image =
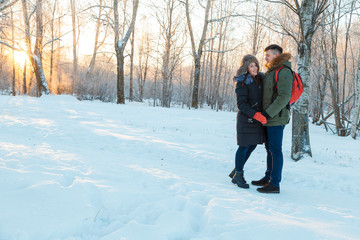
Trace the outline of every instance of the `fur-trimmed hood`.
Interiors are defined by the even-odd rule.
[[[281,54],[274,59],[269,63],[266,64],[266,68],[269,70],[273,68],[277,68],[281,65],[282,65],[286,62],[290,61],[291,57],[292,57],[290,53],[283,53]]]

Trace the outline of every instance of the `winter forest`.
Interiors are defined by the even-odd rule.
[[[255,55],[264,63],[263,48],[275,42],[292,54],[293,66],[301,75],[305,84],[305,93],[295,110],[294,116],[308,114],[312,122],[321,125],[339,136],[357,136],[359,127],[360,30],[359,23],[359,2],[354,0],[282,1],[251,0],[247,1],[184,0],[136,1],[85,0],[79,1],[38,0],[34,1],[5,0],[1,2],[0,65],[1,78],[0,87],[2,94],[38,96],[45,94],[71,94],[82,100],[98,99],[107,102],[125,103],[125,99],[132,101],[147,101],[155,106],[170,107],[174,105],[196,108],[210,107],[215,110],[236,111],[232,78],[240,64],[241,57],[248,53]],[[307,131],[304,125],[303,133]]]

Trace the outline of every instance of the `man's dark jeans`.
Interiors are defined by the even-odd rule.
[[[250,145],[246,147],[241,147],[240,145],[236,153],[235,158],[235,170],[238,171],[243,171],[244,166],[246,162],[257,145]]]
[[[279,187],[282,175],[283,161],[282,145],[284,129],[284,125],[280,126],[266,126],[266,134],[267,134],[265,146],[267,151],[267,169],[265,173],[265,179],[270,181],[271,184],[277,187]]]

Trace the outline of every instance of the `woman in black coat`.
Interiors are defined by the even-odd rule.
[[[249,188],[249,184],[247,184],[244,178],[244,165],[254,149],[256,148],[257,144],[262,144],[265,140],[263,124],[266,124],[266,118],[261,114],[262,110],[262,82],[265,74],[259,73],[259,63],[255,56],[251,55],[247,55],[243,57],[241,66],[237,72],[237,75],[233,78],[236,85],[236,96],[238,109],[237,118],[237,145],[239,146],[235,156],[235,168],[230,175],[232,178],[232,182],[242,188]]]

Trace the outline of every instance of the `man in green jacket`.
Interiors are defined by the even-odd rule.
[[[280,193],[280,186],[283,164],[283,157],[282,148],[283,134],[285,125],[289,123],[290,117],[290,111],[288,105],[291,97],[293,76],[291,70],[291,61],[290,63],[291,54],[287,53],[283,53],[283,49],[279,46],[274,44],[265,48],[266,57],[265,55],[267,73],[266,71],[263,88],[263,114],[267,119],[267,124],[265,124],[267,139],[265,146],[267,151],[267,169],[263,178],[258,181],[252,181],[252,185],[263,186],[257,189],[260,193]],[[287,66],[279,71],[278,82],[276,88],[275,75],[276,70],[283,66]]]

